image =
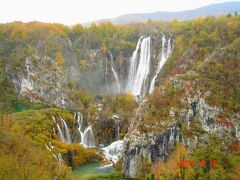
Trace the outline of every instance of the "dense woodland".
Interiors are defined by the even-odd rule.
[[[92,24],[89,28],[78,25],[70,27],[59,24],[50,24],[38,22],[32,22],[28,23],[16,22],[5,24],[0,24],[0,134],[0,179],[71,179],[71,168],[84,164],[94,158],[102,159],[102,155],[96,155],[95,150],[90,150],[76,144],[67,145],[58,141],[51,132],[53,124],[51,116],[61,116],[67,120],[69,124],[73,121],[73,110],[61,110],[50,104],[33,103],[26,97],[20,97],[16,92],[5,68],[10,67],[9,71],[21,70],[25,58],[36,51],[46,54],[56,60],[58,64],[64,68],[63,48],[59,42],[63,39],[70,40],[74,49],[77,53],[77,57],[80,66],[88,67],[89,49],[99,49],[104,52],[110,49],[115,57],[123,55],[130,56],[134,50],[139,37],[144,34],[150,35],[165,32],[172,34],[174,41],[174,51],[161,73],[159,85],[152,95],[147,97],[149,109],[145,115],[144,124],[141,128],[142,132],[151,130],[158,131],[165,127],[155,125],[160,121],[171,121],[168,117],[169,108],[183,108],[187,105],[182,103],[181,99],[187,89],[193,93],[199,91],[203,93],[210,91],[211,95],[205,99],[211,105],[220,107],[224,110],[219,118],[219,123],[232,124],[225,119],[240,111],[240,54],[239,50],[240,44],[240,16],[235,14],[226,16],[199,18],[189,21],[180,22],[175,20],[171,22],[155,21],[125,25],[115,25],[105,22],[98,25]],[[185,177],[185,179],[230,179],[237,180],[240,176],[240,142],[229,142],[225,139],[219,139],[212,135],[204,148],[200,147],[195,150],[189,155],[185,147],[179,144],[167,161],[151,164],[143,171],[146,176],[153,176],[163,179],[177,179]],[[98,123],[94,121],[97,115],[95,103],[100,100],[104,105],[104,110],[100,116],[104,121],[108,132],[96,132],[101,134],[103,139],[113,132],[113,124],[108,117],[115,113],[122,115],[120,120],[122,124],[121,137],[126,133],[131,119],[134,117],[137,106],[134,97],[130,94],[99,96],[93,97],[88,91],[81,91],[74,86],[74,82],[69,82],[68,87],[69,96],[81,110],[86,119],[90,114],[90,121],[98,128]],[[216,169],[190,168],[183,172],[177,163],[182,159],[191,159],[195,160],[210,159],[217,159]],[[56,147],[56,152],[61,152],[63,156],[70,152],[75,154],[72,164],[65,164],[59,165],[45,147],[47,142],[52,142]],[[196,122],[191,132],[183,131],[187,137],[195,133],[205,134]],[[179,76],[184,85],[175,88],[171,81]],[[187,73],[190,69],[194,73]],[[183,130],[186,125],[182,124]]]

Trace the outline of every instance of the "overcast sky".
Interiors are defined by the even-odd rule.
[[[230,1],[234,0],[0,0],[0,23],[10,22],[15,21],[24,21],[22,22],[34,21],[51,22],[62,23],[67,25],[71,25],[79,23],[83,23],[95,20],[107,18],[112,18],[121,15],[131,13],[140,13],[160,11],[176,11],[192,9],[206,5],[211,4]]]

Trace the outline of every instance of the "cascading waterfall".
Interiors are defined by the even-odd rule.
[[[95,142],[93,132],[91,126],[89,126],[85,129],[84,133],[81,133],[82,137],[81,138],[81,142],[82,140],[81,144],[86,147],[95,147]]]
[[[147,80],[149,74],[150,68],[150,62],[151,58],[150,51],[151,37],[145,37],[147,38],[141,37],[138,42],[136,49],[133,54],[132,58],[131,59],[129,72],[129,76],[127,86],[128,84],[127,91],[130,92],[131,92],[136,96],[140,95],[139,96],[143,97],[147,92],[148,85]],[[138,53],[140,49],[140,56],[138,56]]]
[[[116,131],[116,140],[119,140],[119,133],[120,129],[119,120],[117,120],[115,121]]]
[[[159,61],[156,73],[151,82],[150,89],[149,88],[149,93],[152,93],[155,87],[155,84],[157,77],[161,70],[164,65],[169,57],[171,53],[171,38],[168,39],[167,45],[167,49],[165,48],[166,46],[166,39],[165,35],[162,35],[162,48],[160,61]]]
[[[64,119],[60,118],[61,124],[61,126],[58,124],[55,118],[56,117],[52,117],[55,124],[56,124],[57,128],[58,135],[61,141],[68,144],[71,143],[71,136],[67,125]],[[53,127],[53,131],[55,132],[55,130]]]
[[[123,146],[123,141],[121,140],[117,140],[119,141],[116,141],[112,143],[108,146],[104,148],[102,148],[104,154],[107,160],[108,160],[113,163],[116,163],[119,159],[122,154]]]
[[[65,137],[65,143],[69,144],[70,142],[71,144],[71,138],[69,130],[67,125],[65,121],[61,118],[62,124],[63,122],[64,131],[65,135],[64,133]]]
[[[142,35],[138,41],[136,48],[134,51],[132,56],[130,60],[130,64],[128,78],[126,89],[126,91],[127,91],[131,92],[133,83],[134,81],[135,73],[137,65],[138,52],[139,52],[141,45],[142,39],[144,38]]]
[[[105,74],[104,75],[105,81],[107,88],[108,93],[110,90],[107,78],[108,67],[108,63],[109,62],[105,61],[105,73],[104,71]]]
[[[83,116],[81,112],[77,112],[79,113],[75,113],[74,118],[77,122],[78,126],[78,130],[80,134],[81,137],[81,130],[83,118]]]
[[[79,113],[76,113],[74,117],[78,124],[78,131],[80,134],[80,138],[79,143],[86,147],[95,147],[95,141],[93,133],[91,126],[88,126],[84,131],[80,130],[82,129],[82,126],[83,116],[81,112],[77,112]]]
[[[136,48],[130,60],[130,64],[129,68],[128,77],[126,85],[125,91],[133,93],[133,95],[138,96],[140,96],[140,98],[144,97],[146,93],[152,93],[155,87],[156,79],[162,68],[171,54],[172,51],[171,38],[167,40],[164,34],[162,34],[162,43],[161,48],[162,48],[159,61],[158,64],[155,74],[151,81],[151,83],[149,83],[150,78],[151,64],[151,37],[146,37],[142,36],[138,41]]]
[[[121,85],[119,80],[118,75],[114,67],[114,65],[113,56],[111,52],[109,50],[110,61],[109,66],[110,64],[111,70],[116,81],[117,91],[117,93],[120,93],[121,91]]]
[[[122,154],[123,148],[123,140],[119,140],[119,131],[120,127],[119,124],[118,115],[117,115],[112,116],[116,119],[116,127],[117,141],[115,141],[108,146],[103,148],[102,149],[103,152],[106,158],[110,163],[105,166],[100,167],[102,168],[110,167],[114,164],[117,163]],[[89,126],[83,131],[82,132],[83,117],[82,112],[77,112],[79,113],[75,113],[74,118],[78,125],[76,131],[77,132],[79,132],[80,136],[79,140],[78,138],[79,143],[88,148],[95,147],[95,141],[93,133],[92,128],[93,127]],[[71,143],[72,141],[69,129],[68,128],[67,124],[63,118],[61,118],[56,120],[53,116],[53,120],[56,125],[57,129],[58,135],[61,141],[65,143]],[[46,147],[51,153],[54,147],[50,142],[49,147],[46,143]],[[61,154],[53,154],[56,159],[60,162],[61,162]],[[61,125],[58,124],[61,123]]]
[[[116,80],[116,82],[118,93],[122,92],[121,91],[120,80],[119,82],[118,76],[112,65],[110,63],[111,69]]]
[[[78,140],[79,144],[81,144],[86,147],[95,147],[95,141],[93,133],[91,126],[88,126],[84,131],[80,130],[82,129],[83,116],[80,111],[74,115],[75,122],[76,121],[78,125],[76,131],[79,132],[79,136],[80,138]],[[57,127],[58,133],[58,135],[61,141],[68,144],[73,142],[72,141],[72,140],[69,129],[67,125],[67,124],[63,118],[60,118],[61,124],[61,126],[58,124],[54,117],[53,116],[53,121],[54,121]]]
[[[58,135],[59,135],[61,141],[64,142],[65,142],[65,138],[61,129],[59,125],[57,124]]]

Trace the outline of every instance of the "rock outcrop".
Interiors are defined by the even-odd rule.
[[[167,124],[167,128],[159,130],[159,132],[150,132],[152,131],[141,133],[138,127],[143,123],[144,115],[148,108],[146,101],[141,104],[139,108],[135,119],[132,121],[127,134],[124,139],[123,163],[122,170],[126,177],[131,178],[137,178],[141,177],[142,168],[146,167],[146,162],[150,161],[152,163],[157,162],[155,161],[166,159],[173,149],[177,142],[187,145],[190,153],[194,149],[197,143],[207,142],[210,133],[214,133],[218,136],[221,136],[229,140],[239,140],[239,136],[240,130],[238,121],[240,114],[236,114],[232,115],[232,119],[219,120],[219,116],[222,110],[219,108],[210,106],[205,100],[203,95],[199,92],[192,96],[186,91],[184,101],[188,104],[188,109],[177,109],[171,108],[168,115],[172,117],[172,121]],[[196,134],[190,137],[183,136],[183,132],[182,125],[185,124],[188,130],[191,130],[191,123],[197,120],[200,124],[200,127],[204,133],[200,133],[196,132]],[[174,116],[179,113],[178,117]],[[205,96],[209,93],[208,91]]]
[[[70,99],[68,97],[66,89],[67,82],[64,75],[63,68],[58,65],[55,60],[48,56],[36,53],[26,58],[21,70],[16,68],[16,71],[8,70],[11,68],[7,67],[7,71],[9,76],[13,83],[17,92],[18,92],[19,96],[25,96],[29,97],[32,102],[42,102],[48,104],[53,104],[60,108],[72,109],[74,106]]]

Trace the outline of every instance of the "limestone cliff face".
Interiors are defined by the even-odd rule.
[[[125,136],[124,140],[123,163],[122,170],[126,177],[131,178],[141,178],[141,169],[144,168],[146,160],[154,162],[159,159],[165,159],[171,151],[173,149],[174,145],[177,141],[181,141],[182,139],[179,126],[177,123],[171,123],[167,129],[161,132],[157,133],[142,133],[137,129],[142,122],[144,113],[147,109],[145,102],[140,105],[136,117],[131,123],[128,134]]]
[[[72,44],[72,41],[69,39],[65,40],[62,40],[61,44],[63,44],[63,48],[62,51],[64,59],[64,71],[65,77],[66,77],[68,81],[74,81],[78,83],[80,82],[81,78],[79,62],[77,58],[77,55]]]
[[[218,117],[222,110],[220,108],[211,106],[205,101],[205,98],[210,92],[203,95],[198,91],[193,95],[186,91],[182,101],[186,101],[188,109],[177,109],[171,108],[169,111],[169,115],[172,119],[164,129],[159,129],[159,132],[147,132],[141,133],[139,126],[143,123],[144,115],[148,109],[147,100],[141,104],[135,117],[132,121],[127,134],[124,139],[124,144],[123,163],[122,170],[126,177],[133,178],[137,178],[141,177],[141,170],[146,164],[146,159],[149,161],[154,162],[158,160],[166,159],[173,149],[176,143],[179,142],[185,144],[188,148],[190,153],[194,149],[197,143],[202,143],[207,142],[209,135],[213,133],[230,141],[238,139],[239,141],[240,123],[236,120],[240,118],[240,113],[235,113],[228,119],[223,122],[219,121]],[[200,133],[195,131],[195,135],[189,137],[183,135],[184,131],[183,125],[186,125],[187,129],[191,130],[191,122],[199,122],[204,133]]]
[[[81,79],[79,85],[80,89],[86,89],[94,94],[112,94],[117,93],[120,91],[124,77],[121,76],[123,70],[128,68],[122,63],[126,62],[127,61],[119,62],[119,57],[114,57],[110,51],[102,52],[102,51],[98,49],[93,49],[95,50],[89,50],[88,52],[89,56],[89,60],[81,60],[80,63],[80,73]]]
[[[21,69],[15,69],[16,71],[10,70],[10,64],[7,68],[8,74],[14,85],[16,90],[20,96],[26,96],[30,98],[32,102],[42,102],[48,104],[53,104],[61,108],[66,108],[70,109],[73,108],[73,104],[69,99],[67,95],[66,88],[67,82],[62,68],[56,63],[54,59],[53,59],[48,56],[36,53],[26,58],[23,65]]]

